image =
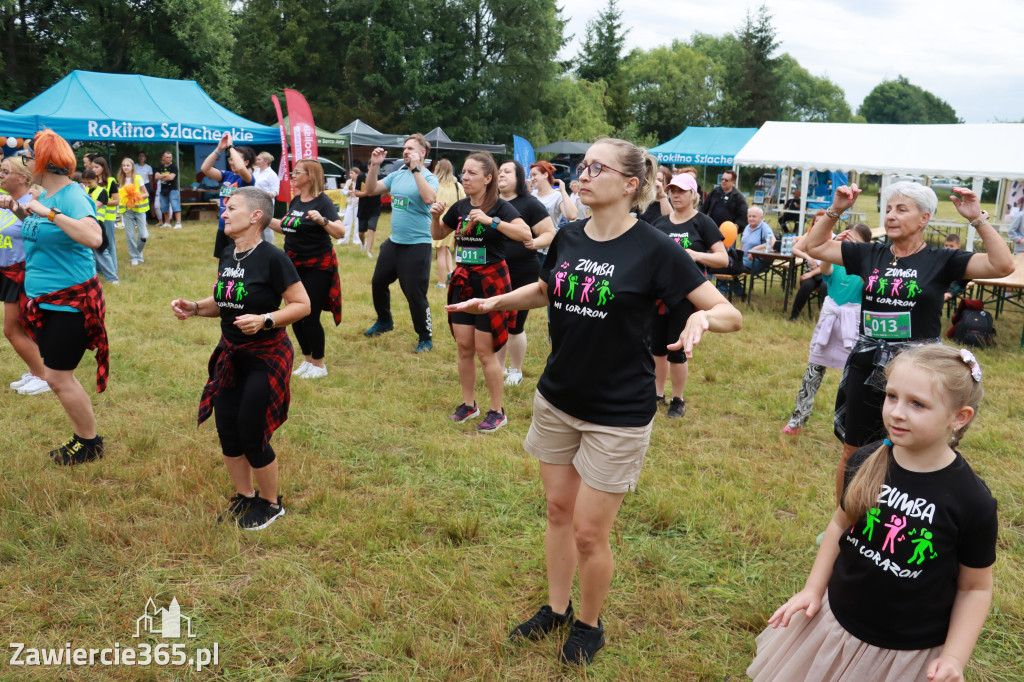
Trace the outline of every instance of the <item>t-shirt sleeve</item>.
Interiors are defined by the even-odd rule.
[[[378,182],[383,182],[386,187],[390,191],[395,178],[398,174],[400,173],[396,171],[387,175],[383,180],[378,179]]]
[[[956,249],[946,261],[942,279],[950,281],[957,281],[963,279],[966,269],[971,258],[974,254],[967,251]]]
[[[684,249],[674,248],[658,248],[653,253],[649,253],[649,261],[652,266],[654,281],[654,295],[663,301],[670,308],[680,305],[689,293],[706,281],[702,273],[690,256]]]
[[[318,199],[320,204],[317,209],[329,222],[337,221],[339,217],[336,206],[334,204],[325,194],[321,194]]]
[[[77,192],[73,187],[61,194],[59,203],[55,207],[65,214],[72,218],[77,219],[85,217],[96,217],[96,208],[95,203],[87,193],[79,188]]]
[[[119,186],[116,180],[110,182],[109,194],[112,195],[119,192]]]
[[[541,202],[535,198],[531,196],[528,201],[523,202],[521,206],[522,210],[521,215],[526,223],[532,228],[541,222],[546,218],[550,217]]]
[[[271,272],[270,277],[270,284],[274,291],[279,294],[283,294],[288,287],[300,281],[299,275],[294,265],[285,253],[275,248],[274,255],[270,268]]]
[[[715,243],[724,241],[724,237],[718,227],[713,220],[702,214],[698,214],[697,227],[701,233],[705,245],[709,253],[711,248]]]
[[[491,215],[498,218],[504,222],[510,222],[521,217],[520,213],[508,202],[504,200],[499,200],[496,206],[496,211]]]
[[[96,202],[98,202],[105,205],[109,199],[109,195],[105,189],[101,190],[97,197]]]
[[[436,176],[431,173],[424,176],[429,186],[436,191],[439,189],[439,182]]]
[[[995,562],[998,531],[997,504],[986,488],[979,478],[976,494],[979,498],[968,516],[969,524],[963,529],[957,551],[957,558],[959,563],[972,568],[986,568]]]
[[[864,268],[865,262],[869,259],[870,253],[874,247],[868,244],[849,242],[842,242],[841,247],[841,253],[844,267],[849,274],[858,275],[863,275],[862,269]]]

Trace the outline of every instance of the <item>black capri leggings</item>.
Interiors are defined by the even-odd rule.
[[[520,259],[507,260],[512,290],[537,282],[539,277],[540,269],[540,264],[534,254],[530,253]],[[508,333],[514,335],[523,333],[529,310],[519,310],[517,314],[514,325],[508,329]]]
[[[266,365],[259,358],[237,351],[234,357],[236,382],[232,388],[221,391],[213,400],[216,425],[224,456],[233,458],[244,455],[253,469],[260,469],[272,463],[277,456],[268,442],[264,447],[262,441],[266,423],[266,415],[271,393]]]
[[[322,360],[325,353],[325,332],[320,320],[321,312],[320,306],[329,292],[333,275],[330,271],[305,268],[298,268],[298,273],[311,302],[311,311],[308,316],[296,322],[292,326],[303,355],[311,355],[314,360]]]
[[[45,366],[51,369],[67,371],[76,369],[85,353],[88,341],[85,329],[85,316],[79,312],[44,310],[44,320],[41,331],[37,335],[39,350]]]

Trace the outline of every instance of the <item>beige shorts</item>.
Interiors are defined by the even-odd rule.
[[[573,465],[585,483],[596,490],[612,493],[622,493],[635,490],[649,444],[653,423],[638,427],[621,427],[600,425],[575,418],[551,404],[537,391],[535,395],[532,422],[524,443],[525,450],[540,461],[557,465]]]

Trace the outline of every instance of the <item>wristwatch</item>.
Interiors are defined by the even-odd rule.
[[[501,221],[500,218],[496,217],[493,220],[491,227],[494,229],[497,229]]]
[[[53,222],[56,216],[62,214],[62,211],[56,208],[51,208],[47,216],[47,220]]]
[[[270,312],[264,315],[264,320],[263,327],[265,330],[269,330],[273,329],[275,325],[275,321],[273,316]]]
[[[419,173],[420,171],[419,167],[413,167],[411,170],[411,172],[415,173]]]

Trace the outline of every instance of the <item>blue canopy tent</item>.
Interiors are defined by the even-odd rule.
[[[153,143],[215,144],[225,132],[231,132],[235,142],[243,144],[272,144],[281,140],[278,128],[262,125],[241,117],[215,102],[195,81],[165,79],[139,75],[111,74],[76,70],[15,111],[16,115],[36,117],[37,126],[50,128],[68,140]]]
[[[694,165],[733,166],[735,156],[752,137],[757,132],[757,128],[734,128],[689,126],[678,136],[649,150],[661,163]]]
[[[31,138],[38,129],[38,124],[36,116],[28,116],[15,114],[4,110],[0,110],[0,144],[6,143],[6,138],[9,137]]]

